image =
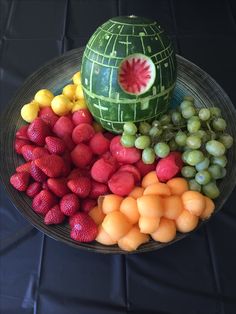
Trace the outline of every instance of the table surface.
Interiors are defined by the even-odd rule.
[[[1,185],[0,218],[0,312],[4,314],[68,314],[144,313],[171,314],[236,314],[236,308],[236,244],[236,216],[235,212],[236,196],[234,191],[222,210],[205,225],[189,237],[163,249],[149,253],[125,256],[119,255],[104,255],[77,250],[47,237],[28,223],[13,206]],[[205,0],[149,0],[143,1],[131,0],[127,1],[117,0],[0,0],[0,105],[1,113],[17,89],[30,74],[52,58],[61,55],[66,51],[77,47],[84,46],[96,27],[112,16],[133,14],[157,19],[167,31],[174,43],[178,53],[200,66],[220,84],[236,105],[235,75],[236,71],[236,2],[232,0],[209,1]]]

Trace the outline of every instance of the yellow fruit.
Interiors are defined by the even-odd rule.
[[[107,232],[106,233],[102,226],[101,224],[98,228],[98,232],[97,236],[95,240],[100,243],[104,245],[113,245],[117,243],[117,241],[113,240],[112,239]]]
[[[72,114],[73,113],[81,109],[87,109],[87,105],[85,101],[85,99],[80,99],[76,100],[74,103],[73,101],[73,106],[71,112],[72,110]]]
[[[171,241],[175,238],[176,234],[176,226],[174,221],[163,217],[160,219],[160,223],[159,226],[155,232],[151,234],[151,237],[156,241],[163,242],[161,243],[166,243]]]
[[[75,99],[75,93],[77,86],[78,85],[73,84],[70,84],[66,85],[63,89],[63,93],[62,91],[63,95],[65,95],[70,101],[71,99],[71,101]]]
[[[118,211],[120,207],[121,202],[123,201],[123,197],[114,194],[110,194],[102,197],[103,198],[102,205],[102,209],[105,214],[107,214],[114,211]]]
[[[68,98],[64,95],[59,95],[54,97],[51,103],[52,110],[58,115],[61,116],[68,114],[72,108],[72,104]]]
[[[183,178],[178,177],[170,179],[167,183],[166,183],[169,187],[172,195],[181,195],[189,189],[187,180]]]
[[[142,234],[137,226],[134,226],[127,234],[118,241],[118,245],[122,250],[129,251],[133,251],[137,249],[140,245],[149,241],[149,236],[145,234]]]
[[[129,196],[129,197],[124,198],[120,205],[120,211],[124,214],[125,214],[129,221],[133,224],[137,223],[139,219],[140,216],[139,213],[137,206],[137,202],[136,199],[133,198]]]
[[[204,210],[205,208],[205,200],[204,195],[197,191],[187,191],[182,194],[182,199],[184,208],[193,214],[197,216],[200,216]]]
[[[152,217],[156,218],[162,216],[164,212],[163,201],[161,197],[157,195],[144,195],[137,199],[137,203],[139,212],[141,216]]]
[[[95,131],[96,132],[104,132],[104,130],[102,126],[97,122],[94,121],[92,124],[93,128]]]
[[[21,109],[21,116],[23,120],[29,123],[30,123],[38,116],[39,106],[39,104],[35,101],[31,101],[33,102],[24,105]]]
[[[193,214],[189,212],[190,211],[184,209],[181,214],[180,214],[176,220],[176,224],[177,230],[183,233],[189,232],[196,228],[197,224],[198,224],[199,218]]]
[[[206,204],[205,208],[200,216],[200,218],[204,220],[204,219],[208,219],[212,214],[214,212],[215,206],[214,202],[208,197],[204,196],[205,200],[205,206]]]
[[[170,196],[170,190],[167,184],[158,182],[147,186],[144,191],[143,195],[151,195],[151,194],[163,196]]]
[[[152,171],[148,173],[143,177],[142,182],[142,184],[141,184],[143,188],[145,188],[150,185],[156,183],[160,182],[159,181],[156,174],[156,171]]]
[[[177,195],[171,195],[171,196],[163,198],[164,210],[164,217],[168,218],[169,219],[177,219],[177,218],[181,213],[184,209],[181,197]]]
[[[75,73],[72,78],[74,84],[78,85],[81,84],[81,72],[79,71]]]
[[[105,216],[106,215],[102,212],[101,208],[100,208],[97,206],[93,208],[89,211],[89,216],[93,219],[96,224],[99,225],[101,224]]]
[[[147,234],[153,233],[153,232],[157,230],[158,227],[160,222],[160,218],[158,217],[155,218],[151,217],[141,216],[139,219],[139,227],[141,232]]]
[[[136,199],[142,196],[144,191],[144,188],[140,187],[136,187],[130,192],[129,196],[130,196]]]
[[[103,221],[102,226],[105,231],[114,241],[118,241],[121,238],[126,234],[128,233],[132,226],[132,225],[128,220],[124,214],[119,211],[114,211],[107,214]]]
[[[75,91],[76,98],[81,99],[85,98],[84,97],[82,86],[80,83],[78,86],[77,84],[76,93]]]
[[[42,89],[40,90],[36,93],[34,98],[36,102],[38,102],[40,107],[49,107],[51,104],[51,102],[54,97],[53,93],[50,91],[46,89]]]

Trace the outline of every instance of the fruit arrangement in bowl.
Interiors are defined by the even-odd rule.
[[[37,90],[26,96],[28,102],[19,104],[17,113],[19,124],[11,136],[14,141],[14,152],[18,157],[14,165],[15,173],[11,172],[10,183],[15,189],[26,194],[28,208],[26,212],[40,222],[40,228],[53,236],[59,231],[62,238],[75,246],[96,249],[96,242],[100,244],[98,251],[108,248],[106,252],[138,252],[157,248],[180,239],[201,224],[201,220],[207,220],[218,207],[222,185],[229,174],[226,169],[232,165],[234,127],[231,123],[232,116],[226,119],[217,97],[208,100],[209,91],[198,85],[189,87],[186,83],[185,71],[181,75],[181,59],[179,59],[179,72],[176,76],[176,58],[170,41],[163,30],[156,22],[131,16],[114,18],[99,27],[89,41],[84,51],[80,71],[75,71],[77,54],[72,52],[73,60],[68,66],[68,59],[61,65],[60,74],[67,66],[67,79],[54,76],[50,83]],[[193,79],[199,82],[200,76]],[[195,71],[204,72],[196,67]],[[209,81],[213,86],[217,83]],[[220,87],[216,86],[221,93]]]

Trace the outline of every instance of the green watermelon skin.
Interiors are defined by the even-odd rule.
[[[164,113],[167,109],[171,99],[176,80],[176,62],[175,53],[171,42],[161,27],[157,22],[147,19],[139,17],[116,17],[109,20],[97,29],[90,39],[85,49],[82,62],[81,74],[83,90],[89,109],[96,120],[107,130],[117,133],[121,133],[123,128],[123,123],[129,121],[137,122],[141,121],[154,119]],[[141,53],[152,59],[156,69],[156,77],[154,83],[148,91],[140,95],[127,94],[120,86],[118,82],[118,77],[119,65],[126,57],[136,53]]]

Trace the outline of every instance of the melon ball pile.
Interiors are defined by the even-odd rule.
[[[11,185],[20,192],[25,192],[32,200],[32,210],[41,217],[46,225],[68,224],[70,231],[70,237],[77,242],[87,242],[96,241],[103,245],[118,245],[122,251],[136,251],[139,246],[151,240],[167,244],[175,239],[177,232],[186,233],[195,229],[201,220],[209,219],[215,208],[213,200],[220,194],[215,181],[224,177],[227,160],[225,153],[232,145],[232,137],[225,132],[226,124],[218,108],[205,109],[196,109],[192,96],[185,97],[179,108],[169,111],[159,119],[148,123],[144,121],[137,125],[131,121],[124,124],[124,131],[122,135],[114,134],[103,129],[99,123],[95,122],[86,104],[81,83],[81,75],[78,71],[72,78],[71,82],[62,88],[61,94],[55,96],[49,89],[42,89],[37,92],[32,100],[21,108],[21,117],[27,123],[17,130],[14,143],[16,153],[22,157],[21,162],[10,179]]]

